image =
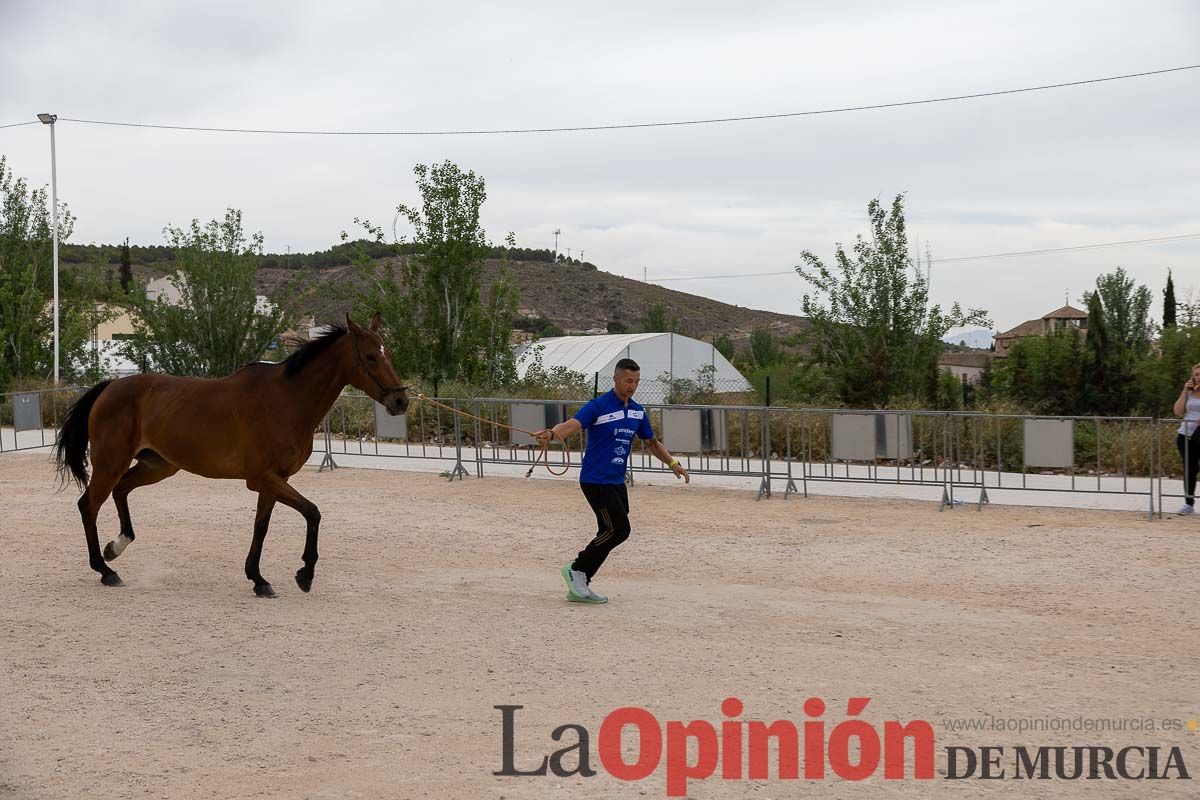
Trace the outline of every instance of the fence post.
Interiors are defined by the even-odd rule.
[[[948,507],[952,510],[954,509],[953,489],[953,476],[950,458],[950,442],[949,415],[945,414],[941,416],[943,427],[943,458],[942,471],[943,493],[939,508],[939,513]]]
[[[785,432],[786,448],[785,461],[787,465],[787,482],[785,486],[785,492],[784,499],[786,500],[790,494],[799,493],[793,478],[792,471],[792,467],[794,456],[791,445],[792,427],[792,414],[790,410],[785,418]]]
[[[594,374],[593,400],[598,396],[598,384],[599,374],[597,370]]]
[[[329,417],[328,411],[323,420],[323,434],[325,449],[325,454],[321,463],[318,471],[321,472],[327,468],[332,471],[338,467],[332,456],[331,439],[331,433]]]
[[[763,472],[756,500],[760,500],[765,496],[769,499],[771,495],[771,466],[770,457],[771,453],[770,430],[770,416],[769,407],[764,407],[761,413],[762,425],[760,431],[760,445],[762,446]],[[768,391],[769,389],[769,375],[768,377]]]
[[[476,462],[476,469],[477,477],[483,478],[483,453],[482,449],[483,435],[483,430],[481,426],[481,419],[483,416],[482,404],[477,399],[474,404],[474,408],[476,419],[474,420],[475,438]]]
[[[1150,476],[1149,499],[1149,518],[1152,522],[1154,515],[1154,497],[1156,478],[1157,477],[1159,516],[1161,520],[1163,503],[1162,496],[1163,460],[1161,456],[1161,438],[1159,430],[1158,418],[1154,416],[1151,422],[1150,451],[1150,467],[1149,472]],[[1185,475],[1185,494],[1186,492],[1186,473]],[[1156,453],[1160,455],[1156,460]]]
[[[463,480],[469,474],[463,465],[462,460],[461,429],[460,414],[454,413],[454,428],[456,459],[456,463],[449,474],[449,480],[452,481],[457,477]],[[454,402],[454,408],[457,409],[457,402]]]

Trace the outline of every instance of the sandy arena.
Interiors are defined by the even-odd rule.
[[[595,579],[607,606],[567,604],[558,570],[588,540],[594,521],[577,487],[568,483],[493,477],[449,483],[433,474],[342,469],[328,475],[309,467],[292,480],[324,513],[313,594],[303,595],[292,580],[304,543],[301,517],[280,506],[265,544],[262,572],[282,595],[258,600],[242,573],[256,498],[240,484],[181,475],[130,496],[137,539],[114,565],[127,585],[108,590],[88,567],[74,488],[57,494],[48,457],[41,453],[0,456],[0,514],[5,552],[0,599],[0,798],[422,798],[665,797],[664,766],[642,782],[622,782],[605,773],[596,752],[604,715],[623,705],[643,706],[660,719],[723,721],[719,705],[728,695],[742,698],[746,718],[802,722],[805,698],[825,699],[827,730],[844,719],[847,697],[871,697],[865,720],[929,720],[936,734],[936,767],[944,772],[946,746],[1106,744],[1179,747],[1193,780],[1125,781],[904,780],[814,781],[703,780],[690,783],[691,797],[1196,797],[1200,792],[1200,735],[1186,729],[1200,714],[1196,578],[1200,555],[1200,519],[1170,517],[1150,523],[1140,513],[999,507],[938,513],[936,503],[820,497],[754,502],[754,492],[640,483],[631,493],[633,532]],[[557,748],[549,733],[567,722],[588,728],[593,777],[495,777],[502,757],[500,704],[517,704],[516,766],[528,770]],[[948,731],[947,720],[999,717],[1182,720],[1183,730],[1036,733]],[[116,513],[110,501],[101,515],[101,545],[116,534]]]

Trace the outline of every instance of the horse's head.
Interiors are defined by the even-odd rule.
[[[364,392],[385,407],[389,414],[394,416],[405,412],[408,406],[407,387],[401,384],[378,331],[381,323],[380,313],[375,313],[368,328],[363,328],[355,323],[347,313],[346,319],[348,334],[353,352],[354,364],[350,374],[349,383]]]

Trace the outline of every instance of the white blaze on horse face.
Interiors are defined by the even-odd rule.
[[[133,539],[127,537],[122,533],[110,543],[114,557],[119,556]]]

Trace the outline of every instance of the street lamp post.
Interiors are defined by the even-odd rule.
[[[59,356],[60,347],[59,308],[59,266],[58,243],[58,213],[57,208],[55,131],[54,124],[57,119],[57,115],[46,113],[37,114],[39,120],[50,127],[52,177],[51,186],[52,217],[53,253],[53,327],[54,349],[54,384],[58,386],[60,373]]]

